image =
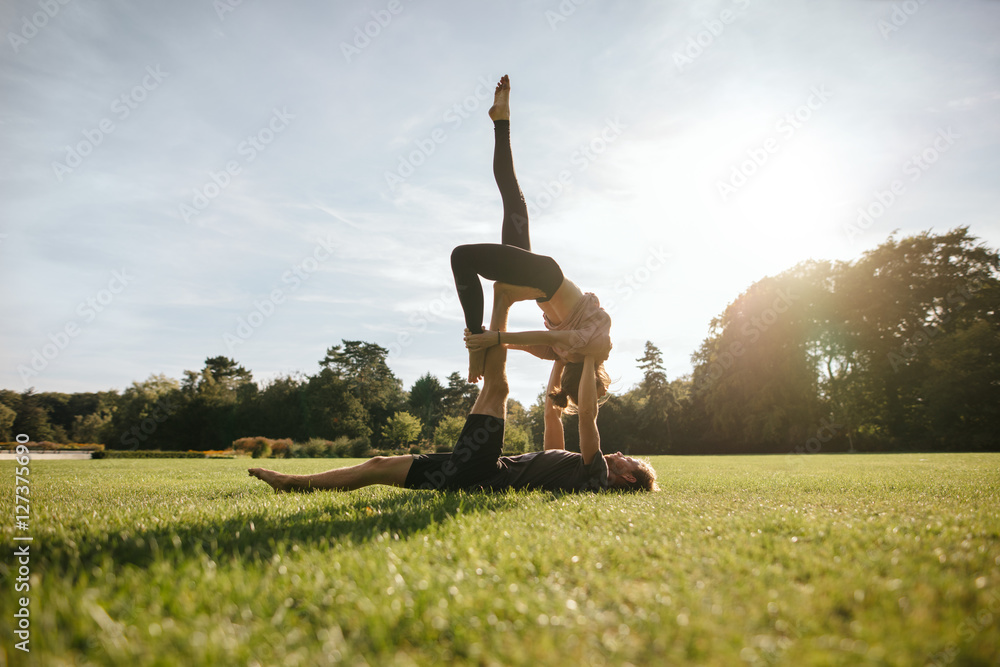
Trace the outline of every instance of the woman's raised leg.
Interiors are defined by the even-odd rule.
[[[509,99],[510,87],[508,75],[504,75],[496,87],[494,104],[489,111],[490,118],[494,121],[495,141],[493,165],[494,176],[502,198],[504,211],[501,240],[503,244],[515,246],[527,251],[531,250],[530,242],[528,213],[524,196],[519,187],[514,170],[510,139],[510,120]]]

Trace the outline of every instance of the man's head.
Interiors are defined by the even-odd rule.
[[[656,481],[656,472],[648,461],[633,458],[617,452],[612,454],[605,455],[605,459],[608,465],[608,476],[609,488],[633,491],[659,491]]]

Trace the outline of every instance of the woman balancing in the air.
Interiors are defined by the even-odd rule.
[[[452,253],[451,261],[459,297],[467,323],[466,343],[470,353],[469,382],[476,382],[481,378],[486,349],[497,344],[527,351],[538,357],[555,361],[548,386],[549,403],[562,408],[567,407],[567,398],[576,404],[585,358],[593,358],[595,371],[589,381],[596,383],[598,396],[605,395],[610,380],[603,366],[611,351],[610,328],[611,320],[593,293],[585,293],[563,274],[558,264],[550,257],[531,252],[527,207],[514,173],[510,141],[509,79],[505,74],[496,87],[494,104],[488,112],[495,125],[494,173],[503,201],[502,244],[475,244],[458,246]],[[514,293],[514,299],[535,298],[544,315],[545,331],[517,332],[483,331],[484,296],[479,276],[503,284],[498,287]]]

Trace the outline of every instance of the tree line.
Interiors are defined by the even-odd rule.
[[[693,372],[670,380],[659,348],[650,340],[637,362],[644,375],[638,385],[614,393],[599,410],[603,450],[637,453],[790,452],[908,450],[1000,449],[1000,256],[962,227],[943,234],[893,238],[850,262],[808,261],[752,285],[711,322],[707,337],[692,355]],[[443,382],[428,372],[407,390],[387,365],[388,350],[374,343],[346,340],[328,349],[315,374],[282,376],[260,386],[233,358],[211,357],[200,371],[185,371],[181,381],[156,374],[123,390],[77,394],[0,391],[0,441],[10,441],[18,432],[54,442],[98,442],[114,449],[220,450],[242,437],[348,439],[377,450],[450,449],[479,390],[455,371]],[[510,400],[507,430],[508,452],[541,448],[544,394],[529,407]],[[566,425],[567,447],[577,448],[574,417]]]

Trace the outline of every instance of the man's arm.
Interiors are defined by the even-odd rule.
[[[600,437],[597,425],[598,404],[597,399],[595,362],[593,357],[587,355],[585,359],[578,392],[578,407],[580,448],[585,464],[590,464],[596,456],[600,455]]]
[[[559,406],[555,405],[549,395],[558,389],[560,385],[562,371],[565,363],[557,360],[553,365],[546,391],[546,397],[544,403],[544,431],[543,442],[545,450],[556,449],[565,449],[565,443],[562,419],[562,410]]]

